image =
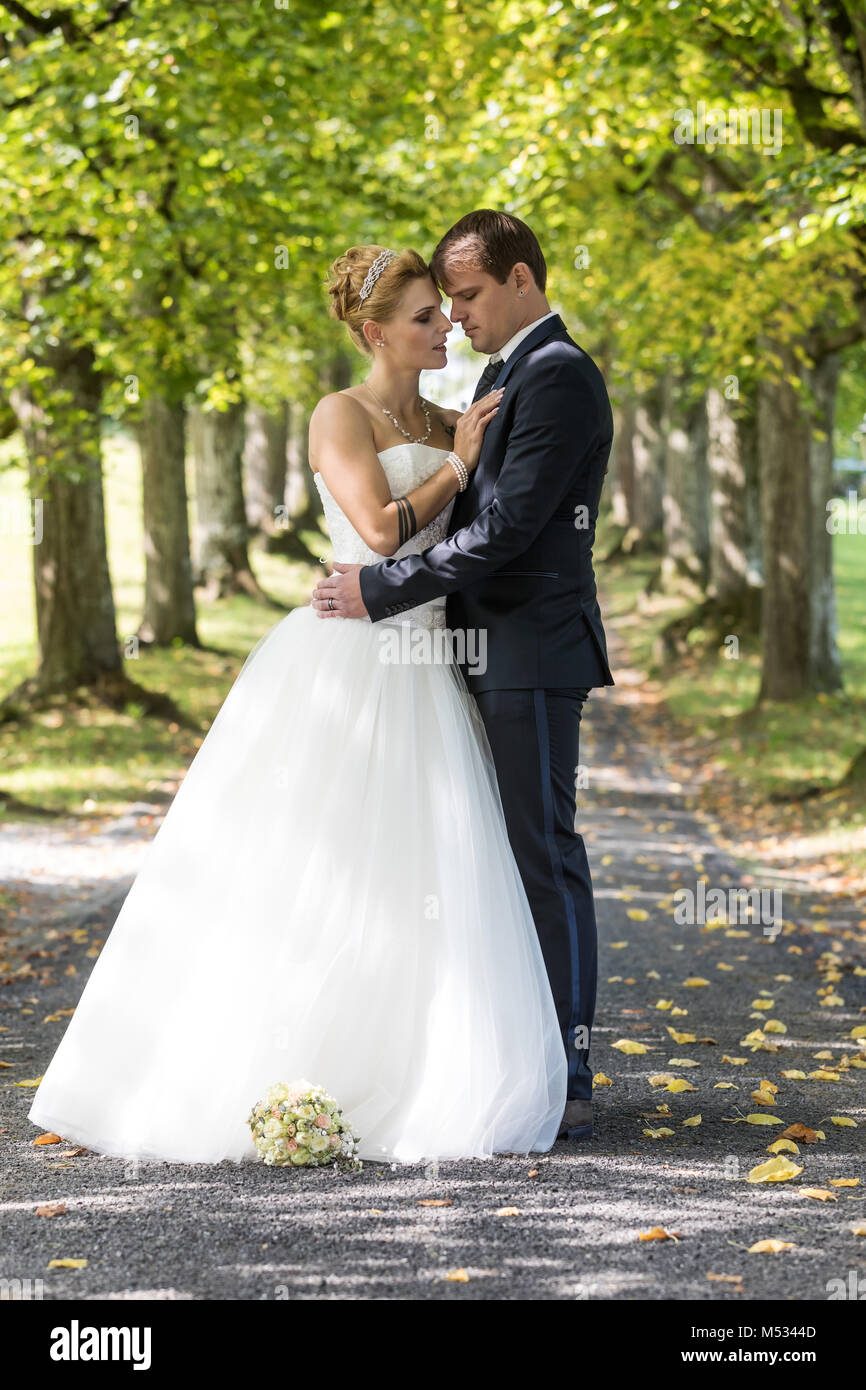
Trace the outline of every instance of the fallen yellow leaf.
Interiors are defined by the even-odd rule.
[[[777,1155],[752,1169],[745,1180],[751,1183],[788,1181],[800,1174],[803,1169],[782,1156]]]
[[[784,1151],[799,1154],[799,1148],[791,1139],[781,1138],[767,1147],[767,1151],[774,1154]]]
[[[783,1122],[779,1117],[764,1113],[753,1113],[743,1117],[722,1117],[732,1122],[744,1122],[756,1125],[771,1125],[782,1124]]]

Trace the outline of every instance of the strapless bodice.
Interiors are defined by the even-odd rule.
[[[378,456],[387,478],[392,498],[404,495],[416,488],[441,466],[449,450],[424,443],[406,441],[379,452]],[[335,561],[348,564],[374,564],[386,558],[370,548],[359,534],[330,492],[320,473],[316,472],[313,476],[322,501],[326,524],[333,548]],[[436,516],[394,553],[394,558],[419,553],[446,537],[454,502],[453,498]],[[445,627],[445,596],[405,611],[396,621],[414,626]]]

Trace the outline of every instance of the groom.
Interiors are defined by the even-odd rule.
[[[567,1100],[558,1138],[592,1138],[592,1072],[587,1064],[597,985],[597,938],[591,878],[583,838],[574,830],[580,716],[589,688],[612,684],[592,565],[592,550],[599,500],[613,435],[612,414],[601,372],[572,339],[545,297],[546,262],[532,229],[511,214],[486,209],[464,215],[441,239],[431,259],[432,274],[451,301],[451,321],[462,325],[476,352],[492,353],[473,398],[506,386],[498,412],[485,429],[479,461],[465,491],[457,494],[446,539],[418,554],[366,566],[343,565],[314,589],[313,608],[323,616],[330,598],[341,617],[384,619],[447,593],[446,627],[487,633],[486,669],[463,669],[484,723],[494,760],[510,843],[525,887],[543,953],[568,1058]]]

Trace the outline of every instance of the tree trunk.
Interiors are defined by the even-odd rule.
[[[741,619],[750,630],[757,632],[760,619],[760,592],[751,551],[754,527],[750,510],[753,499],[750,495],[754,461],[750,454],[753,449],[754,422],[732,412],[728,401],[717,388],[711,386],[706,395],[707,423],[707,467],[710,490],[709,543],[709,597],[720,614],[729,614]]]
[[[807,375],[788,344],[764,343],[761,350],[770,351],[783,362],[778,379],[761,381],[758,390],[758,436],[760,463],[762,552],[764,583],[762,607],[763,668],[759,699],[788,700],[810,692],[835,690],[841,686],[840,665],[836,646],[832,571],[829,552],[831,538],[826,531],[830,442],[820,451],[813,440],[813,416],[806,398],[791,383],[792,376],[807,381]],[[825,363],[813,374],[820,401],[822,428],[833,411],[834,369]]]
[[[657,387],[639,399],[635,412],[632,444],[634,460],[633,512],[630,525],[637,535],[637,548],[657,548],[663,525],[663,475],[664,447],[661,420],[661,395]]]
[[[633,439],[635,427],[635,403],[631,397],[614,410],[614,435],[611,459],[610,497],[613,524],[625,530],[630,527],[634,513],[634,460]]]
[[[145,556],[146,565],[144,611],[138,635],[143,642],[167,646],[177,640],[198,647],[189,537],[188,506],[185,471],[184,406],[157,396],[144,399],[137,434],[141,458]]]
[[[835,492],[833,473],[835,406],[840,367],[839,354],[833,353],[818,361],[808,374],[814,400],[817,431],[813,430],[810,440],[812,582],[810,586],[810,669],[818,674],[818,688],[827,691],[840,690],[843,685],[842,664],[837,639],[838,630],[832,548],[833,537],[827,525],[827,504]]]
[[[743,462],[745,479],[745,517],[746,537],[745,544],[748,562],[750,585],[757,590],[762,589],[763,581],[759,461],[758,450],[758,426],[756,409],[751,409],[738,419],[738,433],[740,456]]]
[[[238,401],[224,410],[204,410],[196,405],[189,414],[190,438],[195,465],[196,499],[194,534],[194,582],[205,587],[209,599],[243,591],[261,601],[266,599],[251,570],[247,551],[248,531],[243,494],[242,467],[244,428],[244,404]]]
[[[285,499],[288,523],[292,524],[296,518],[308,515],[312,506],[320,505],[320,498],[309,467],[308,444],[309,410],[297,403],[292,403],[288,410],[287,459],[287,473]]]
[[[682,384],[670,375],[665,379],[664,396],[664,553],[662,563],[662,586],[671,590],[690,589],[695,597],[702,597],[707,582],[709,563],[709,521],[707,503],[708,482],[707,465],[707,409],[704,395],[696,401],[681,401]]]
[[[46,351],[41,363],[52,371],[46,382],[12,391],[12,401],[25,441],[28,455],[30,489],[36,525],[33,550],[37,629],[40,657],[36,676],[10,698],[12,702],[26,691],[30,697],[69,691],[83,684],[111,687],[125,684],[107,556],[102,475],[100,423],[101,381],[89,347],[68,348],[62,345]]]
[[[252,406],[247,409],[245,420],[246,435],[244,451],[244,483],[247,522],[250,527],[271,539],[279,533],[285,505],[287,461],[288,409],[284,401],[278,410],[271,412]]]
[[[627,554],[659,550],[662,524],[662,434],[659,416],[659,392],[655,389],[638,398],[628,396],[616,413],[611,466],[611,492],[614,523],[626,531],[611,553],[623,552]]]

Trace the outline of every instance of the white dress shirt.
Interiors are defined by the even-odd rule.
[[[506,360],[524,338],[542,322],[551,317],[555,316],[556,311],[549,312],[522,328],[509,339],[501,349],[490,357],[489,362],[494,363]]]

